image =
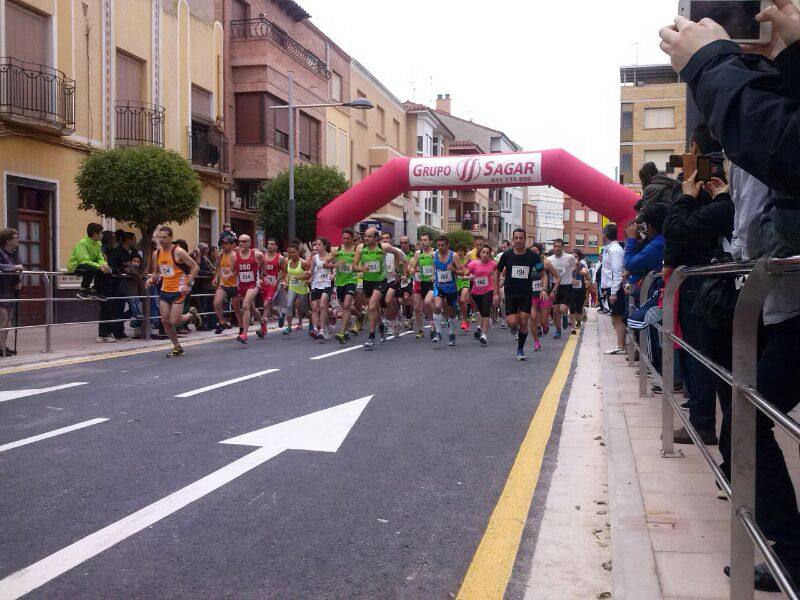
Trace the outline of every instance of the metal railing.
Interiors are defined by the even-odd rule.
[[[65,76],[63,72],[48,66],[27,62],[11,57],[0,57],[0,117],[7,116],[39,121],[58,128],[64,135],[75,131],[75,81]]]
[[[163,106],[144,102],[130,101],[118,101],[115,106],[116,142],[117,146],[128,146],[151,145],[164,146],[164,128],[165,110]]]
[[[639,394],[646,397],[648,372],[662,388],[661,456],[665,458],[681,458],[683,453],[675,450],[673,437],[674,413],[678,415],[687,432],[711,469],[718,485],[729,498],[731,507],[730,566],[730,597],[734,600],[752,600],[754,596],[754,576],[755,548],[759,549],[769,570],[784,594],[792,600],[800,600],[800,592],[755,521],[756,467],[756,411],[760,411],[796,441],[800,443],[800,424],[769,402],[756,390],[757,358],[757,340],[760,315],[766,298],[777,279],[789,272],[800,272],[800,256],[786,258],[763,258],[757,261],[718,264],[700,267],[681,267],[672,271],[664,287],[662,326],[651,325],[660,331],[662,359],[660,375],[629,327],[628,332],[629,353],[639,351]],[[675,297],[686,278],[702,276],[741,275],[749,274],[739,293],[734,313],[732,337],[733,357],[731,371],[718,364],[675,334]],[[674,396],[675,344],[732,387],[731,418],[731,482],[727,479]],[[640,291],[640,305],[644,303],[655,274],[651,273],[644,281]]]
[[[290,55],[318,75],[326,79],[330,79],[332,75],[325,62],[294,39],[286,32],[273,22],[262,17],[253,19],[235,20],[230,22],[231,39],[266,38],[282,48]]]
[[[228,169],[227,138],[209,125],[193,123],[189,129],[190,163],[201,168],[213,169],[225,173]]]
[[[56,297],[54,283],[60,277],[80,277],[74,273],[58,271],[21,271],[17,272],[0,272],[0,277],[25,277],[29,287],[35,278],[41,278],[44,296],[40,298],[0,298],[0,307],[17,307],[25,303],[45,303],[44,323],[29,325],[14,325],[0,328],[0,333],[7,333],[38,329],[44,329],[45,335],[43,353],[53,353],[52,331],[54,327],[94,324],[109,324],[141,321],[142,339],[146,340],[151,339],[154,323],[158,323],[160,316],[152,313],[151,300],[158,299],[157,293],[105,297],[105,301],[124,301],[134,299],[140,300],[142,312],[141,316],[134,316],[123,318],[57,322],[55,318],[55,303],[82,303],[93,302],[74,297]],[[199,293],[192,292],[189,299],[212,298],[214,293]],[[198,316],[209,316],[217,314],[213,311],[198,312]],[[140,291],[142,286],[149,292],[144,279],[138,280]],[[117,279],[133,279],[127,275],[112,275]],[[213,279],[208,275],[200,275],[194,280]],[[5,355],[5,347],[0,347],[0,355]],[[226,309],[223,313],[228,314],[234,311]]]

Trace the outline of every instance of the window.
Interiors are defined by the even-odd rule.
[[[337,148],[338,136],[338,130],[337,126],[331,123],[328,123],[326,129],[326,165],[335,167],[338,166]]]
[[[585,244],[585,238],[584,233],[576,233],[575,235],[575,239],[574,246],[584,246]]]
[[[368,109],[360,109],[360,114],[358,118],[362,125],[368,125]],[[360,98],[365,98],[366,94],[361,90],[357,89],[356,95]]]
[[[338,165],[339,169],[345,174],[349,176],[349,167],[348,169],[349,161],[348,153],[349,145],[349,137],[348,132],[340,129],[339,132]]]
[[[399,149],[400,145],[400,123],[397,119],[393,119],[393,135],[394,139],[393,140],[395,148]]]
[[[235,94],[235,101],[236,119],[235,117],[236,141],[237,144],[264,144],[264,121],[263,98],[263,94]]]
[[[659,149],[657,150],[644,150],[644,155],[643,162],[654,162],[659,171],[664,171],[671,155],[675,152],[671,149]]]
[[[231,20],[244,20],[249,18],[249,5],[241,0],[234,0],[231,4]]]
[[[570,236],[568,233],[564,232],[562,236],[561,236],[563,240],[565,245],[569,244],[570,240]]]
[[[286,103],[282,100],[269,94],[265,94],[266,130],[266,143],[282,150],[288,151],[289,145],[289,130],[288,123],[289,113],[288,109],[275,109],[269,108],[275,106],[284,106]],[[301,129],[302,136],[302,124],[298,124]]]
[[[25,8],[13,2],[6,2],[5,25],[6,56],[12,57],[22,61],[50,66],[51,62],[50,27],[49,17]]]
[[[644,116],[643,129],[654,129],[675,128],[675,107],[653,107],[644,109]]]
[[[417,136],[417,153],[418,155],[422,155],[424,150],[424,145],[423,136]]]
[[[199,241],[212,245],[213,235],[213,215],[214,211],[208,209],[200,208],[198,212],[199,232]]]
[[[586,212],[584,209],[576,209],[575,212],[575,221],[578,222],[585,222]]]
[[[332,71],[331,80],[331,96],[334,101],[338,102],[342,102],[342,79],[340,75],[334,71]]]
[[[360,165],[357,165],[357,169],[358,181],[365,179],[367,175],[367,171],[365,167]]]
[[[123,101],[140,102],[144,100],[144,63],[140,60],[136,58],[117,50],[116,55],[116,101]]]
[[[386,131],[385,130],[385,109],[378,105],[376,108],[379,123],[378,124],[379,134],[385,138]]]
[[[620,130],[621,134],[620,139],[624,142],[628,142],[632,141],[633,131],[633,103],[623,103],[621,106],[621,119]]]
[[[320,160],[320,122],[312,117],[301,111],[298,121],[299,136],[299,155],[301,159],[318,164]]]
[[[599,242],[598,235],[596,234],[588,234],[588,246],[593,247],[597,247]]]
[[[235,185],[235,197],[242,200],[242,210],[258,210],[258,194],[261,188],[262,182],[259,180],[236,180]]]
[[[563,221],[568,222],[566,221],[570,221],[571,216],[571,212],[569,208],[565,208],[564,210],[563,208]]]
[[[633,183],[632,170],[632,146],[620,146],[620,183],[626,184],[627,183]]]
[[[599,221],[599,216],[597,212],[593,211],[589,211],[588,214],[588,222],[593,223],[598,223]]]
[[[434,136],[432,143],[432,156],[439,156],[444,155],[444,141],[442,137]]]
[[[191,89],[191,109],[193,117],[199,117],[210,122],[214,121],[212,103],[212,93],[192,84]]]
[[[448,208],[448,220],[452,222],[456,222],[458,220],[457,215],[457,209],[453,207],[452,208]]]

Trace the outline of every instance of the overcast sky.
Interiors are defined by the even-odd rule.
[[[433,106],[437,93],[451,93],[453,114],[502,130],[527,150],[562,147],[613,178],[619,155],[619,66],[634,63],[638,41],[638,64],[667,64],[667,58],[658,47],[658,28],[673,21],[679,0],[493,0],[402,0],[298,0],[317,26],[368,69],[401,100],[412,100]]]

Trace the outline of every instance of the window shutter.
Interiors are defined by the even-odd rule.
[[[191,91],[192,111],[192,115],[197,116],[210,121],[214,120],[212,112],[211,93],[195,86],[192,86]]]
[[[259,94],[237,94],[235,98],[236,108],[236,142],[239,144],[256,144],[263,143],[263,125],[262,96]]]
[[[6,2],[5,22],[6,55],[23,61],[52,67],[48,51],[49,47],[49,17],[29,10],[12,2]]]
[[[143,91],[143,63],[121,52],[117,51],[116,56],[116,101],[126,101],[141,102],[144,96]]]

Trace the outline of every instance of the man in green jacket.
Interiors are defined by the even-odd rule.
[[[102,225],[95,223],[90,223],[87,227],[87,235],[79,241],[73,249],[67,263],[68,272],[82,276],[82,282],[77,297],[87,300],[93,299],[106,300],[105,295],[108,285],[108,277],[111,271],[106,259],[102,252],[100,239],[103,229]]]

